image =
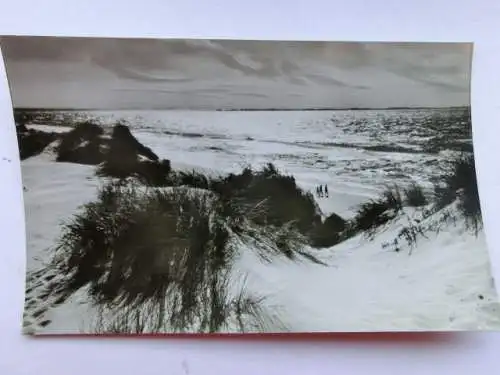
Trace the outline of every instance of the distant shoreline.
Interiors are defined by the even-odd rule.
[[[102,112],[125,111],[196,111],[205,112],[209,111],[214,112],[268,112],[272,111],[281,112],[286,112],[298,111],[302,112],[311,111],[344,111],[389,110],[422,110],[445,109],[470,109],[470,105],[466,105],[464,106],[434,107],[367,107],[345,108],[252,108],[230,109],[206,109],[200,108],[196,109],[188,108],[153,108],[149,109],[141,108],[106,108],[108,109],[100,108],[46,108],[14,107],[14,111],[29,112],[80,112],[97,111]]]

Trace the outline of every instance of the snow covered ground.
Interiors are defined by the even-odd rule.
[[[382,247],[383,243],[393,240],[406,219],[402,217],[371,240],[358,236],[331,248],[317,251],[316,256],[328,265],[277,259],[269,264],[261,262],[254,252],[242,249],[234,267],[240,274],[247,274],[248,288],[265,297],[270,309],[276,309],[289,330],[299,332],[320,331],[459,330],[500,328],[500,311],[491,274],[484,233],[475,236],[466,231],[461,223],[449,225],[438,234],[422,238],[409,256],[407,248],[397,252]],[[162,158],[170,159],[174,168],[197,168],[222,173],[241,171],[243,166],[272,162],[282,170],[293,175],[304,190],[313,191],[318,184],[329,184],[330,198],[317,198],[324,215],[335,213],[345,218],[353,217],[357,205],[377,196],[387,184],[416,181],[427,187],[439,175],[441,162],[447,152],[430,153],[418,152],[429,137],[429,131],[417,135],[418,122],[427,113],[385,112],[174,112],[155,112],[77,113],[82,118],[97,118],[105,125],[124,118],[138,140],[151,148]],[[59,234],[61,222],[70,218],[81,205],[94,199],[101,181],[95,176],[93,167],[55,162],[50,147],[45,152],[22,162],[27,228],[28,272],[34,272],[46,261]],[[85,291],[81,291],[63,303],[44,298],[43,290],[55,275],[37,275],[28,285],[25,330],[39,334],[91,332],[95,311],[85,300]],[[381,152],[370,149],[374,145],[407,147],[413,152]],[[33,125],[29,127],[47,131],[67,131],[68,127]],[[363,121],[358,130],[346,127],[352,119]],[[392,126],[383,126],[389,118]]]
[[[27,126],[26,126],[28,130],[32,129],[34,130],[46,132],[59,133],[64,133],[68,132],[73,128],[69,126],[45,125],[47,124],[31,124]]]
[[[492,278],[483,233],[478,238],[466,233],[463,226],[451,227],[438,235],[430,235],[428,239],[420,239],[417,247],[408,256],[408,249],[397,252],[382,249],[382,244],[395,238],[397,231],[406,220],[401,219],[370,242],[360,235],[325,251],[319,256],[328,266],[278,261],[268,265],[262,264],[252,252],[245,252],[237,267],[248,272],[251,276],[248,281],[252,288],[270,296],[274,305],[286,307],[285,323],[295,330],[304,332],[353,331],[412,331],[500,329],[500,311]]]

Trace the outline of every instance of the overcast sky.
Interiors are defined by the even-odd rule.
[[[469,104],[470,79],[472,44],[290,42],[252,41],[104,39],[31,37],[2,37],[1,44],[14,105],[18,107],[113,108],[243,108],[368,107],[422,106],[452,106]]]

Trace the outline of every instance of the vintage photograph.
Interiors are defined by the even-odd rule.
[[[472,43],[361,42],[75,38],[11,36],[0,39],[13,105],[13,121],[2,126],[15,126],[21,164],[26,225],[26,281],[23,333],[30,335],[59,334],[131,334],[422,331],[491,330],[500,329],[500,310],[482,220],[473,149],[470,97]]]

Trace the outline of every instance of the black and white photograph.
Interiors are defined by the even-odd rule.
[[[26,277],[23,333],[28,335],[75,334],[147,334],[460,331],[500,330],[500,310],[483,223],[475,164],[471,99],[472,43],[299,41],[248,40],[83,38],[36,36],[7,36],[0,40],[13,106],[12,122],[3,126],[15,126],[20,158],[26,229]]]

